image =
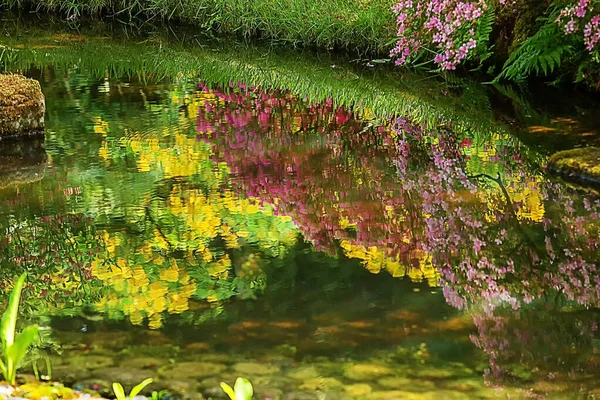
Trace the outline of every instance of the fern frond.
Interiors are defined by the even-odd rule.
[[[497,82],[502,79],[513,80],[517,80],[524,79],[533,73],[547,75],[553,73],[556,69],[560,67],[565,56],[574,53],[574,48],[570,39],[564,34],[556,24],[552,22],[548,22],[540,28],[538,32],[524,41],[509,57],[504,66],[502,71],[493,82]]]

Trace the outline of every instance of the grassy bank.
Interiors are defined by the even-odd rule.
[[[395,35],[394,16],[391,10],[392,0],[187,0],[92,0],[88,1],[74,0],[0,0],[0,8],[47,10],[58,12],[73,20],[83,15],[112,16],[119,20],[137,21],[141,24],[157,20],[170,20],[188,23],[195,27],[221,35],[234,35],[246,38],[262,38],[297,47],[316,47],[329,50],[334,49],[347,50],[361,54],[380,55],[387,55],[390,48],[389,42]]]
[[[135,75],[147,80],[176,79],[182,76],[198,79],[209,84],[227,84],[231,82],[242,82],[268,89],[284,89],[318,102],[332,97],[337,104],[366,110],[376,116],[410,115],[416,120],[433,124],[452,120],[456,128],[489,131],[495,125],[489,100],[484,87],[466,80],[456,80],[452,83],[438,81],[427,76],[393,70],[387,67],[361,68],[325,54],[318,55],[217,42],[204,43],[187,35],[185,41],[193,46],[168,40],[164,35],[123,39],[118,37],[110,39],[103,23],[87,30],[64,32],[49,24],[45,25],[38,22],[35,26],[6,24],[2,32],[5,49],[0,48],[0,66],[11,71],[26,71],[32,67],[43,68],[48,65],[100,78],[116,78]],[[23,36],[15,32],[29,32]]]

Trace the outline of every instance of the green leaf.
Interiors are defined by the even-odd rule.
[[[153,379],[151,378],[147,378],[149,379],[146,379],[139,384],[134,387],[131,391],[129,397],[130,399],[136,396],[148,385],[153,382]]]
[[[125,395],[124,390],[121,384],[117,382],[114,382],[112,386],[113,390],[114,393],[117,399],[118,400],[124,400],[126,399]]]
[[[224,392],[228,395],[231,400],[236,400],[236,396],[234,391],[233,388],[226,383],[225,382],[221,382],[220,385]]]
[[[17,280],[9,298],[8,306],[1,320],[1,328],[0,328],[3,347],[5,351],[13,344],[14,340],[18,310],[22,290],[27,274],[23,273]]]
[[[7,367],[3,361],[1,359],[0,362],[0,370],[5,378],[6,379],[8,379],[8,372]]]
[[[35,340],[37,336],[39,329],[38,325],[32,325],[25,328],[17,337],[13,344],[6,350],[6,355],[15,369],[17,368],[19,364],[24,358],[29,347]]]
[[[253,387],[250,381],[246,378],[238,377],[236,380],[234,387],[235,391],[235,400],[251,400],[253,395]]]

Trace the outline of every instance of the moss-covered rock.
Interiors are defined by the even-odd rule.
[[[287,376],[299,380],[305,380],[317,378],[321,375],[317,369],[313,366],[304,366],[297,368],[295,368],[288,372]]]
[[[233,368],[237,373],[248,375],[268,375],[275,374],[280,372],[280,368],[276,366],[272,365],[255,363],[249,362],[242,362],[234,365]]]
[[[319,377],[317,378],[309,379],[305,381],[298,387],[302,390],[316,391],[317,390],[340,389],[344,386],[342,382],[334,378],[326,377]]]
[[[600,187],[600,147],[587,147],[559,152],[550,157],[548,164],[548,169],[552,172],[557,174],[568,180],[571,180],[578,183],[595,187]]]
[[[374,381],[383,376],[392,374],[392,370],[386,366],[375,364],[354,364],[356,365],[351,365],[345,368],[344,373],[343,373],[346,378],[357,381]]]
[[[344,387],[344,391],[350,396],[355,398],[358,397],[363,397],[371,393],[372,389],[370,385],[366,384],[350,384],[352,385],[347,385]]]
[[[12,137],[29,136],[39,134],[43,131],[44,125],[45,101],[39,82],[24,77],[20,75],[0,75],[0,139],[8,137]]]
[[[110,367],[114,365],[114,361],[111,357],[100,355],[81,355],[79,356],[74,356],[69,358],[68,362],[68,366],[74,370],[93,370],[106,368]]]
[[[226,366],[222,364],[206,362],[183,362],[172,365],[166,365],[159,369],[160,376],[166,379],[199,379],[217,375],[226,369]]]

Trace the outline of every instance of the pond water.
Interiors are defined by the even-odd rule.
[[[151,389],[168,389],[174,398],[223,398],[218,382],[246,375],[254,384],[258,399],[454,399],[533,398],[585,399],[600,396],[600,346],[597,329],[600,288],[600,201],[596,194],[558,182],[544,172],[545,149],[530,147],[502,130],[479,131],[448,122],[425,126],[409,116],[398,119],[375,118],[373,109],[337,107],[333,101],[316,101],[286,91],[266,90],[239,83],[217,85],[184,76],[163,81],[141,81],[138,76],[99,79],[76,68],[38,64],[25,72],[41,81],[47,104],[45,143],[3,144],[0,172],[1,283],[4,291],[21,271],[29,271],[22,316],[49,328],[35,354],[40,372],[78,388],[92,388],[106,395],[111,381],[122,381],[127,388],[150,376],[158,380]]]

